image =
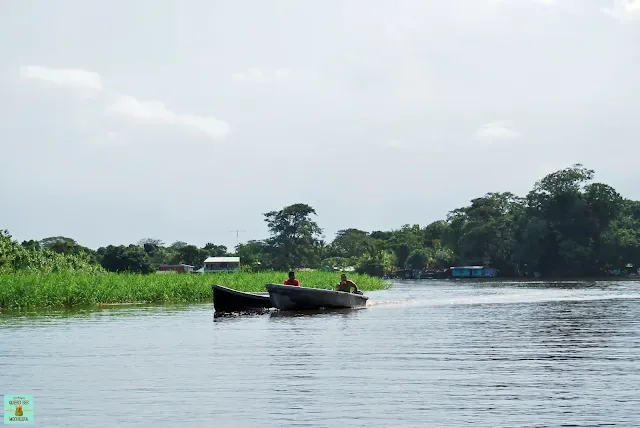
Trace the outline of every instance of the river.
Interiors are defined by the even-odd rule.
[[[295,316],[273,314],[214,318],[212,304],[181,306],[128,306],[93,311],[53,312],[0,317],[0,394],[33,394],[35,426],[50,427],[370,427],[483,427],[640,426],[640,282],[557,283],[461,282],[432,280],[396,282],[390,290],[371,292],[367,309]]]

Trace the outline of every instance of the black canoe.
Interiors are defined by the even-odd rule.
[[[251,293],[234,290],[217,284],[213,284],[212,288],[214,308],[216,312],[240,312],[247,311],[262,310],[273,307],[270,300],[268,291],[263,293],[257,292]]]

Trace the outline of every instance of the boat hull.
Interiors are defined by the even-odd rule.
[[[235,290],[217,284],[213,284],[212,288],[214,308],[216,312],[239,312],[264,310],[273,307],[268,292],[256,293],[243,292]]]
[[[365,307],[368,299],[368,297],[361,294],[350,293],[331,290],[276,284],[266,284],[266,289],[268,290],[272,305],[276,308],[282,310],[311,310],[325,308],[329,309],[338,308],[356,308]]]

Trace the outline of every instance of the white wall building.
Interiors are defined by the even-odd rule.
[[[228,272],[229,273],[240,270],[240,257],[209,257],[204,261],[203,272],[204,273]]]

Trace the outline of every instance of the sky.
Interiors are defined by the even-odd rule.
[[[177,240],[204,246],[208,241],[233,247],[240,242],[269,236],[263,214],[296,203],[307,203],[316,209],[318,223],[329,241],[339,229],[389,230],[408,224],[428,224],[487,192],[510,191],[524,196],[542,176],[578,162],[596,171],[595,179],[613,186],[626,197],[640,200],[640,1],[592,0],[308,0],[226,0],[55,0],[0,0],[0,229],[7,229],[18,240],[68,235],[87,247],[135,243],[142,238],[157,238],[168,244]]]

